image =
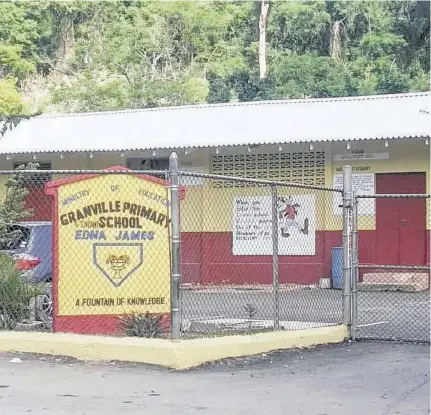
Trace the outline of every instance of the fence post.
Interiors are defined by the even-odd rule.
[[[351,236],[351,225],[350,225],[352,201],[352,170],[351,166],[344,166],[343,169],[343,236],[342,234],[343,242],[343,310],[343,324],[347,325],[350,331],[351,325],[351,246],[350,242]]]
[[[278,213],[277,206],[278,202],[277,185],[271,185],[271,195],[272,217],[272,272],[273,292],[274,314],[273,318],[274,330],[278,330],[279,328],[280,311],[279,290],[279,269],[278,246],[278,240],[279,236],[278,227]]]
[[[352,193],[353,206],[352,211],[352,296],[352,300],[351,308],[352,306],[351,325],[351,339],[356,340],[357,321],[358,309],[357,289],[358,279],[358,200],[357,195],[354,190]]]
[[[181,275],[180,252],[180,246],[181,242],[180,237],[180,203],[179,168],[179,162],[177,154],[174,152],[169,156],[170,195],[171,207],[170,211],[171,221],[171,279],[171,335],[172,339],[179,339],[181,334],[180,298],[180,283]]]

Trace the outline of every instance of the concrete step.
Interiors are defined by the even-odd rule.
[[[429,274],[426,272],[386,272],[382,271],[378,272],[374,272],[364,274],[362,283],[358,284],[358,288],[364,291],[393,291],[416,292],[426,291],[429,287]]]

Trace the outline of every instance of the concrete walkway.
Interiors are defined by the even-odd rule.
[[[137,365],[84,363],[67,359],[22,355],[0,355],[0,406],[2,415],[29,414],[35,415],[56,414],[104,415],[123,414],[215,414],[260,415],[264,413],[278,415],[364,415],[423,415],[429,413],[429,345],[377,343],[358,343],[306,350],[277,352],[262,356],[234,359],[208,365],[197,370],[180,373]],[[10,363],[16,357],[22,360],[17,363]]]

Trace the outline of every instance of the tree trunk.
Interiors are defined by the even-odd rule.
[[[332,27],[330,43],[330,55],[332,59],[336,61],[341,61],[342,59],[341,42],[341,35],[342,25],[345,18],[342,18],[344,19],[334,22],[334,23]]]
[[[59,42],[58,46],[57,55],[56,69],[63,70],[67,68],[67,64],[73,58],[75,40],[74,35],[74,16],[66,15],[59,17]]]
[[[266,49],[266,32],[267,20],[269,5],[265,0],[261,0],[261,10],[259,20],[259,69],[260,79],[264,79],[267,75]]]

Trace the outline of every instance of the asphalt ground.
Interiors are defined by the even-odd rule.
[[[369,292],[363,291],[358,293],[358,338],[397,339],[425,341],[430,341],[430,292],[409,293],[401,292]],[[182,290],[183,318],[192,320],[197,319],[201,320],[215,317],[232,318],[250,318],[250,314],[246,310],[247,305],[252,305],[257,312],[252,319],[273,319],[274,313],[274,293],[270,290],[236,290],[219,288],[212,290]],[[336,324],[342,322],[342,294],[340,290],[304,289],[298,291],[280,292],[279,296],[280,310],[280,320],[303,322],[312,322]]]
[[[231,359],[209,364],[197,369],[181,373],[135,364],[77,362],[71,359],[30,355],[0,355],[0,406],[2,415],[30,414],[35,415],[81,415],[148,414],[152,415],[193,414],[218,415],[222,414],[255,415],[346,415],[422,415],[430,413],[429,349],[427,345],[361,342],[306,350],[280,351],[254,357]],[[11,363],[13,358],[19,358],[18,363]]]

